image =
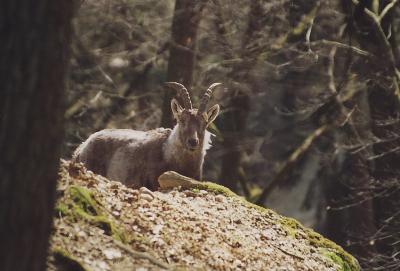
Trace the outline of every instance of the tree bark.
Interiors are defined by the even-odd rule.
[[[0,170],[0,259],[0,271],[28,271],[45,270],[46,259],[53,212],[59,155],[63,132],[63,103],[64,81],[68,59],[71,27],[70,22],[73,11],[72,1],[49,1],[45,0],[29,1],[19,1],[7,0],[0,4],[0,82],[2,89],[0,104],[0,147],[1,151]]]
[[[176,0],[173,20],[172,25],[172,31],[170,45],[170,52],[168,64],[167,81],[174,81],[182,83],[184,85],[190,90],[193,82],[193,73],[195,62],[197,36],[198,26],[201,18],[202,10],[204,9],[206,2],[205,0],[198,1],[184,0]],[[170,102],[175,94],[173,91],[168,89],[165,94],[163,104],[161,126],[164,127],[172,127],[173,125],[172,113],[170,107]]]

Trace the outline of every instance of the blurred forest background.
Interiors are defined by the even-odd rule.
[[[80,4],[73,22],[71,64],[68,82],[66,118],[67,130],[62,155],[69,159],[73,150],[93,132],[106,128],[129,128],[141,130],[173,126],[169,104],[173,93],[162,85],[167,81],[178,81],[188,87],[195,102],[212,82],[220,82],[224,85],[215,92],[213,102],[222,105],[222,111],[211,131],[215,134],[212,148],[207,154],[204,172],[206,180],[219,182],[252,201],[296,218],[340,244],[356,256],[366,270],[399,270],[400,266],[400,109],[400,71],[400,55],[398,37],[400,33],[400,9],[397,0],[294,0],[254,1],[126,0],[83,0]]]

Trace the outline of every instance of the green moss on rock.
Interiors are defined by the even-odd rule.
[[[312,230],[303,226],[295,219],[286,217],[280,216],[280,223],[290,236],[295,236],[300,231],[306,234],[304,235],[311,245],[321,250],[325,251],[329,251],[329,254],[323,253],[326,256],[330,255],[328,258],[333,261],[337,264],[343,268],[339,270],[349,271],[360,270],[360,267],[357,260],[353,256],[348,253],[340,246]],[[337,260],[340,259],[340,261]]]
[[[79,186],[74,185],[69,188],[69,193],[71,198],[74,203],[74,207],[86,214],[93,216],[95,216],[99,215],[100,211],[97,203],[93,198],[93,196],[91,192],[87,189]]]
[[[239,196],[230,190],[230,189],[218,184],[210,182],[203,182],[196,185],[195,189],[199,189],[206,190],[212,192],[216,194],[222,194],[228,197],[239,197]]]
[[[56,213],[56,215],[58,215],[67,216],[69,213],[69,209],[68,205],[67,205],[62,202],[58,202],[56,205],[55,209]]]
[[[348,261],[345,260],[339,255],[335,252],[334,252],[327,250],[322,250],[322,253],[329,258],[340,267],[339,271],[350,271],[354,270],[354,267],[349,264]]]
[[[124,243],[126,242],[126,235],[123,231],[119,230],[114,221],[103,214],[101,205],[95,200],[93,195],[90,190],[80,186],[72,185],[67,189],[66,194],[66,198],[58,202],[56,206],[56,212],[71,219],[76,220],[83,219],[97,226],[103,230],[108,235],[112,236],[116,239]]]
[[[320,250],[322,249],[325,253],[321,253],[336,264],[340,266],[342,271],[357,271],[361,269],[357,260],[338,245],[312,230],[303,226],[296,219],[281,216],[269,209],[259,206],[247,201],[245,198],[239,196],[226,187],[210,182],[205,182],[195,187],[201,189],[234,198],[247,207],[256,209],[261,213],[269,216],[273,216],[278,219],[277,221],[283,228],[287,232],[288,236],[295,238],[297,234],[302,233],[301,235],[308,240],[310,244]]]

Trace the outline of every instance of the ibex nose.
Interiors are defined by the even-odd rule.
[[[198,146],[199,142],[200,141],[196,138],[192,138],[188,139],[187,143],[189,147],[194,149],[195,148]]]

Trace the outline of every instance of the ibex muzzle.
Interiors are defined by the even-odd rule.
[[[176,90],[178,100],[174,98],[171,102],[171,110],[177,123],[173,129],[160,128],[146,132],[127,129],[106,129],[93,134],[83,143],[78,147],[73,156],[73,160],[84,163],[86,167],[96,173],[136,188],[144,186],[155,190],[158,186],[157,179],[163,172],[171,170],[195,179],[202,180],[202,168],[206,151],[211,145],[211,135],[206,129],[215,119],[219,112],[219,105],[215,105],[207,109],[207,105],[215,88],[221,84],[215,83],[208,88],[202,98],[198,109],[193,109],[188,90],[182,84],[175,82],[165,83]]]

